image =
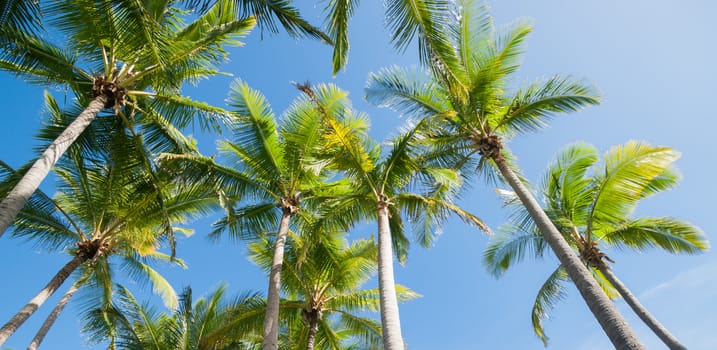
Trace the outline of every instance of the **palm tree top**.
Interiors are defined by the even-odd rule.
[[[377,272],[377,247],[372,238],[355,240],[349,244],[342,234],[322,234],[320,240],[315,240],[316,235],[292,233],[289,236],[287,251],[285,257],[282,288],[285,293],[285,298],[282,302],[282,309],[293,341],[298,345],[305,345],[308,334],[308,327],[310,317],[317,317],[319,325],[317,343],[329,343],[344,344],[353,336],[359,345],[379,347],[381,343],[381,327],[374,320],[356,314],[362,312],[379,312],[379,294],[377,289],[364,289],[360,288]],[[265,237],[250,243],[249,250],[251,259],[266,271],[270,271],[272,264],[272,242]],[[407,301],[421,296],[404,286],[396,285],[399,301]]]
[[[614,298],[619,296],[613,286],[600,270],[615,262],[602,250],[607,247],[629,248],[641,251],[650,248],[659,248],[671,253],[697,254],[708,250],[710,245],[704,234],[698,227],[672,217],[634,217],[633,215],[639,201],[677,186],[681,176],[674,164],[681,154],[672,148],[655,146],[643,142],[629,141],[623,145],[611,147],[603,156],[601,163],[599,153],[595,147],[584,142],[578,142],[567,146],[559,152],[545,173],[540,189],[544,205],[543,209],[586,265],[592,267],[591,271],[608,295]],[[501,228],[502,233],[493,237],[484,254],[484,261],[494,275],[499,276],[516,263],[529,256],[542,257],[547,245],[533,221],[512,192],[500,191],[507,205],[513,209],[509,224]],[[543,341],[547,342],[542,325],[542,320],[555,302],[565,297],[566,292],[561,283],[569,279],[562,267],[558,267],[541,288],[533,310],[533,325],[535,331]]]
[[[541,79],[516,89],[511,88],[512,77],[521,65],[525,42],[533,27],[525,20],[516,21],[497,32],[487,5],[481,2],[464,0],[448,4],[444,11],[435,10],[437,19],[424,38],[423,47],[429,71],[391,67],[370,75],[366,90],[366,98],[375,105],[391,108],[406,115],[437,120],[426,124],[433,139],[472,154],[478,153],[487,158],[503,156],[504,141],[515,135],[541,130],[555,114],[575,111],[600,102],[600,95],[595,87],[573,77],[557,75],[547,79]]]

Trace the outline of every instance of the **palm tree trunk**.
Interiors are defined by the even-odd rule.
[[[378,213],[378,265],[380,304],[383,342],[385,350],[404,350],[403,338],[401,332],[400,321],[393,269],[393,258],[391,236],[389,221],[389,214],[387,206],[384,204],[379,206]]]
[[[76,269],[83,263],[84,259],[76,255],[72,260],[65,265],[40,292],[32,299],[0,329],[0,346],[2,346],[7,340],[42,304],[56,291],[75,269]]]
[[[687,348],[679,342],[677,338],[674,336],[655,318],[649,312],[630,291],[617,277],[608,266],[598,266],[598,268],[611,284],[616,288],[619,293],[631,308],[646,325],[672,350],[686,350]]]
[[[318,328],[318,311],[315,310],[309,313],[309,331],[307,343],[307,350],[313,350],[315,346],[315,340]]]
[[[107,96],[101,95],[92,100],[88,106],[78,116],[47,148],[5,198],[0,202],[0,235],[1,237],[15,219],[18,214],[30,197],[37,189],[52,168],[64,153],[95,118],[99,112],[103,109],[108,100]]]
[[[589,308],[616,349],[620,350],[637,349],[645,349],[644,345],[639,340],[614,305],[605,294],[591,275],[587,268],[575,254],[564,238],[544,212],[533,196],[524,186],[502,157],[498,156],[494,160],[502,175],[516,193],[547,241],[581,294]]]
[[[75,282],[70,289],[66,292],[42,325],[40,329],[29,345],[27,350],[36,350],[44,339],[50,329],[76,291],[79,289],[79,284]]]
[[[278,350],[278,331],[279,317],[280,297],[281,275],[284,253],[284,249],[289,228],[289,223],[291,216],[291,209],[287,208],[283,210],[282,217],[276,239],[274,248],[274,252],[267,296],[267,305],[264,323],[263,340],[262,350]]]

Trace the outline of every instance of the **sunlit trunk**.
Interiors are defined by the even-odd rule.
[[[380,300],[380,309],[383,341],[385,350],[404,350],[403,338],[401,332],[400,321],[393,269],[393,259],[391,235],[389,223],[389,214],[388,209],[384,204],[378,208],[378,269]]]
[[[42,342],[47,334],[49,330],[57,319],[69,301],[73,296],[80,286],[76,283],[66,292],[42,325],[40,329],[35,336],[26,350],[36,350]]]
[[[65,152],[96,117],[99,112],[103,109],[107,101],[106,95],[100,95],[92,100],[82,113],[71,123],[67,127],[47,148],[4,199],[0,204],[0,236],[2,236],[7,229],[12,223],[25,204],[36,190],[52,168]]]
[[[83,258],[76,256],[65,265],[40,292],[34,297],[16,314],[0,329],[0,346],[2,346],[13,333],[53,294],[71,274],[76,269],[81,265],[84,260]]]
[[[315,340],[318,329],[318,311],[313,311],[308,314],[309,316],[309,331],[307,343],[307,350],[313,350],[315,346]]]
[[[278,331],[279,317],[280,297],[281,275],[284,253],[284,249],[289,228],[289,222],[291,218],[291,209],[284,209],[275,243],[267,297],[267,305],[264,323],[263,340],[262,350],[278,350]]]
[[[639,301],[621,281],[616,276],[608,266],[599,266],[598,268],[606,278],[616,289],[630,307],[647,326],[672,350],[686,350],[687,348],[679,342],[677,338],[670,333]]]
[[[495,161],[502,175],[512,188],[528,211],[538,227],[581,294],[589,308],[616,349],[620,350],[637,349],[645,349],[645,348],[613,304],[601,289],[586,267],[574,252],[531,194],[525,187],[503,159],[499,155]]]

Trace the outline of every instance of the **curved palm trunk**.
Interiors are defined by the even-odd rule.
[[[29,345],[27,350],[36,350],[44,339],[50,329],[64,308],[75,293],[79,288],[79,284],[75,282],[70,289],[66,292],[42,325],[40,329]]]
[[[263,340],[262,350],[278,350],[278,331],[279,317],[280,297],[281,275],[284,253],[284,249],[289,228],[289,222],[292,214],[290,209],[284,209],[281,220],[275,243],[272,266],[270,274],[267,298],[267,305],[264,323]]]
[[[307,350],[313,350],[315,346],[315,340],[318,328],[318,311],[314,311],[309,314],[309,331],[307,343]]]
[[[379,207],[378,212],[378,269],[380,300],[380,309],[384,350],[404,350],[403,340],[400,325],[400,321],[393,269],[393,259],[391,237],[388,208],[384,205]]]
[[[76,269],[83,263],[84,259],[80,257],[76,256],[65,265],[40,292],[34,297],[0,329],[0,346],[2,346],[13,333],[56,291],[75,269]]]
[[[532,195],[525,187],[501,157],[495,157],[494,160],[502,175],[516,193],[547,241],[586,302],[589,308],[616,349],[620,350],[635,349],[645,349],[644,345],[639,340],[614,305],[604,293],[585,266],[570,247],[564,238],[555,227]]]
[[[670,333],[639,301],[621,281],[617,277],[608,266],[599,266],[598,268],[608,280],[617,290],[630,307],[647,326],[672,350],[686,350],[687,348],[679,342],[677,338]]]
[[[101,95],[92,100],[82,113],[71,123],[67,127],[47,148],[22,178],[0,203],[0,237],[7,230],[30,197],[39,186],[51,169],[70,146],[96,117],[99,112],[103,109],[108,100],[107,96]]]

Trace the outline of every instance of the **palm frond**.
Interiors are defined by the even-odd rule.
[[[519,90],[513,98],[507,110],[497,123],[495,130],[504,133],[525,133],[534,132],[544,128],[551,117],[558,113],[574,112],[590,105],[594,105],[600,103],[600,95],[597,91],[596,87],[570,77],[555,76],[545,81],[535,82]]]
[[[568,281],[569,277],[563,267],[559,266],[548,278],[539,290],[532,309],[531,316],[534,333],[539,337],[546,347],[548,343],[548,338],[544,331],[543,324],[543,320],[549,317],[549,311],[554,308],[556,303],[566,298],[566,290],[562,282]]]
[[[365,91],[367,100],[378,107],[386,107],[409,116],[423,117],[445,113],[452,109],[447,103],[446,93],[442,87],[433,80],[423,71],[417,68],[407,69],[394,66],[388,68],[384,68],[377,72],[370,73]]]
[[[495,30],[492,16],[489,11],[489,5],[483,1],[462,0],[457,2],[456,6],[459,7],[455,11],[456,20],[449,22],[449,33],[451,34],[454,44],[457,48],[462,66],[466,69],[466,73],[473,81],[478,67],[475,63],[476,57],[486,45],[490,45]]]
[[[175,127],[180,129],[188,126],[196,121],[202,130],[210,130],[219,131],[223,125],[228,124],[231,120],[229,112],[221,108],[217,107],[182,96],[176,95],[170,95],[154,94],[148,102],[150,109],[165,119]]]
[[[325,24],[327,29],[327,33],[333,41],[334,47],[332,62],[332,72],[335,76],[346,64],[348,59],[349,45],[349,32],[348,23],[353,14],[358,1],[352,0],[330,0],[324,10],[327,14]]]
[[[650,247],[655,247],[663,249],[671,253],[678,253],[695,254],[703,252],[709,249],[710,245],[704,233],[697,227],[683,221],[667,217],[660,217],[656,218],[642,218],[631,220],[606,233],[598,238],[610,245],[621,247],[629,247],[641,250]]]
[[[5,70],[34,84],[49,86],[60,85],[67,85],[77,91],[89,91],[92,83],[92,75],[81,68],[77,64],[78,56],[72,51],[59,47],[44,39],[29,34],[13,33],[16,39],[5,45],[0,53],[0,69]]]
[[[588,220],[588,232],[593,231],[593,222],[599,222],[603,224],[618,223],[624,218],[629,216],[634,209],[637,201],[642,198],[646,191],[653,191],[650,187],[654,178],[663,174],[680,155],[677,151],[666,147],[655,147],[645,143],[631,141],[621,146],[612,148],[604,155],[605,163],[604,170],[596,180],[597,189]]]
[[[0,3],[0,31],[1,35],[6,35],[5,32],[11,30],[16,30],[24,32],[35,32],[42,26],[41,21],[42,14],[39,2],[19,0],[5,0]]]
[[[492,236],[484,253],[483,259],[489,270],[496,277],[501,276],[509,267],[527,257],[542,257],[547,246],[547,243],[542,236],[536,231],[531,230],[529,231],[523,230],[518,227],[506,225],[500,228],[501,233]]]
[[[267,100],[260,92],[252,89],[245,83],[238,80],[233,83],[228,101],[230,106],[234,109],[235,116],[232,127],[234,143],[224,143],[226,153],[231,153],[236,155],[249,167],[260,175],[265,173],[267,177],[278,180],[282,177],[280,166],[283,161],[283,152],[281,152],[278,137],[278,127],[275,117]]]
[[[295,37],[306,36],[326,41],[328,43],[332,42],[331,37],[322,32],[320,29],[312,25],[303,18],[298,10],[292,5],[290,0],[232,0],[239,11],[240,16],[255,16],[261,29],[275,33],[279,31],[275,19],[277,20],[288,34]]]
[[[592,145],[585,143],[574,143],[564,148],[549,166],[543,180],[544,195],[548,211],[559,213],[557,217],[568,221],[577,227],[585,225],[587,220],[585,215],[592,201],[594,194],[593,180],[587,176],[587,171],[597,162],[599,157],[597,149]]]
[[[154,293],[160,296],[165,306],[171,309],[176,309],[179,304],[179,300],[177,294],[173,288],[165,278],[155,270],[148,265],[139,260],[133,259],[124,259],[125,267],[134,271],[133,276],[140,279],[136,282],[146,283],[145,280],[151,284]]]

